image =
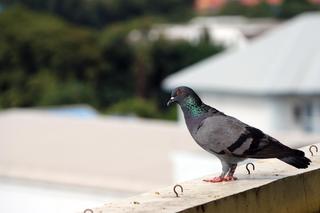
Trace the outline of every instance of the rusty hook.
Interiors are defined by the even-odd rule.
[[[247,163],[246,165],[246,169],[248,173],[249,176],[251,173],[248,167],[250,165],[252,165],[253,172],[255,169],[255,165],[252,163]]]
[[[93,210],[91,209],[86,209],[85,208],[84,213],[93,213]]]
[[[181,190],[181,193],[183,193],[183,187],[181,185],[177,184],[176,184],[173,189],[173,190],[176,195],[176,197],[180,197],[179,196],[177,192],[176,189],[178,186]]]
[[[309,150],[311,154],[311,156],[314,156],[314,153],[312,152],[312,148],[315,148],[315,151],[318,152],[318,147],[315,145],[311,145],[309,148]]]

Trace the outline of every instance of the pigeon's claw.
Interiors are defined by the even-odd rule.
[[[214,183],[223,182],[224,180],[224,178],[222,177],[215,177],[211,179],[205,179],[202,181]]]
[[[233,181],[239,179],[237,177],[231,176],[227,176],[223,178],[223,181]]]

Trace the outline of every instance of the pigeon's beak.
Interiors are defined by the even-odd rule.
[[[171,106],[170,105],[175,102],[175,98],[173,97],[171,97],[167,103],[167,106]]]

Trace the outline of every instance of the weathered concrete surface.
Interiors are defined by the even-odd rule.
[[[89,119],[81,119],[69,117],[63,117],[36,110],[9,110],[0,112],[0,177],[55,183],[65,185],[72,185],[121,192],[132,195],[141,193],[156,188],[162,187],[173,183],[173,167],[169,154],[176,150],[192,151],[201,149],[192,140],[191,136],[187,134],[185,129],[172,122],[136,119],[136,120],[101,117]]]
[[[214,163],[216,159],[197,145],[187,131],[185,125],[181,127],[174,122],[170,122],[141,119],[123,119],[108,117],[100,117],[89,119],[81,119],[70,117],[62,117],[39,110],[14,109],[0,112],[0,177],[26,180],[97,189],[107,190],[128,195],[132,195],[173,184],[175,176],[175,167],[171,155],[177,151],[185,151],[189,153],[200,153],[204,156],[211,156]],[[320,141],[320,135],[292,135],[273,135],[291,147],[299,147]]]
[[[198,146],[187,131],[185,125],[181,127],[174,122],[168,122],[143,119],[120,119],[108,117],[100,117],[89,119],[81,119],[69,117],[61,117],[43,111],[14,109],[0,112],[0,177],[20,179],[45,182],[66,185],[103,189],[132,195],[169,185],[174,184],[174,164],[170,156],[177,151],[186,151],[190,153],[201,153],[205,156],[210,156],[214,162],[214,157],[207,153]],[[299,147],[320,141],[320,135],[281,134],[273,136],[292,147]]]
[[[206,204],[190,208],[181,212],[187,213],[206,212],[245,212],[243,213],[252,212],[252,213],[259,212],[259,213],[264,212],[268,213],[272,212],[283,213],[320,212],[320,193],[319,191],[320,169],[299,175],[284,178],[260,187],[255,188],[235,195],[210,202]]]
[[[279,213],[286,212],[320,212],[320,155],[318,152],[315,156],[311,157],[312,164],[308,169],[300,170],[294,168],[276,159],[261,160],[255,161],[256,169],[251,175],[247,175],[244,166],[241,166],[236,173],[239,178],[238,181],[222,183],[208,183],[204,182],[200,179],[181,183],[184,188],[183,194],[177,198],[172,190],[172,186],[119,201],[106,204],[102,207],[94,209],[94,212],[103,213],[111,212],[115,213],[120,212],[183,212],[187,213],[210,212],[244,212],[248,213],[265,212],[275,212]],[[307,148],[303,148],[307,156],[311,156]],[[320,148],[320,143],[316,145]]]

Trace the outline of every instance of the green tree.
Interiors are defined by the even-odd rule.
[[[121,112],[126,113],[131,112],[140,116],[158,118],[174,118],[174,110],[166,111],[163,106],[168,95],[161,88],[161,82],[166,76],[215,53],[222,49],[211,43],[206,35],[199,43],[193,44],[186,41],[171,41],[163,39],[154,41],[149,39],[149,31],[155,23],[161,21],[157,18],[145,17],[129,21],[111,24],[101,31],[96,31],[70,24],[59,18],[20,7],[13,7],[0,14],[0,108],[87,103],[102,111],[111,106],[115,108],[121,108]],[[137,39],[131,34],[136,31],[140,34]]]
[[[149,15],[162,15],[170,18],[179,19],[189,17],[192,13],[193,0],[163,0],[159,1],[141,0],[66,0],[22,0],[0,0],[0,3],[4,3],[6,5],[11,5],[20,4],[26,6],[31,9],[48,12],[62,17],[67,20],[76,24],[101,28],[108,24],[116,21],[127,20],[133,18]]]
[[[270,17],[283,18],[287,19],[304,12],[311,11],[316,11],[320,10],[320,5],[311,3],[309,0],[298,0],[300,1],[292,0],[284,0],[282,4],[278,5],[269,5],[264,1],[254,6],[247,6],[243,5],[238,1],[231,1],[226,4],[218,13],[218,15],[241,15],[249,17]]]
[[[281,13],[279,13],[279,17],[282,18],[290,18],[303,12],[314,11],[319,11],[320,9],[320,5],[318,4],[313,4],[308,0],[302,0],[298,1],[290,0],[285,0],[281,6]]]
[[[57,18],[42,14],[34,13],[20,7],[5,10],[0,16],[0,27],[1,31],[0,36],[0,79],[1,105],[6,107],[19,106],[31,106],[39,104],[55,104],[51,102],[46,103],[38,100],[44,100],[41,96],[45,96],[43,90],[35,90],[30,88],[29,82],[36,76],[40,78],[39,75],[43,70],[47,70],[54,79],[61,84],[71,82],[85,82],[89,85],[93,85],[97,76],[101,70],[100,68],[101,56],[96,47],[95,34],[87,29],[74,27]]]

